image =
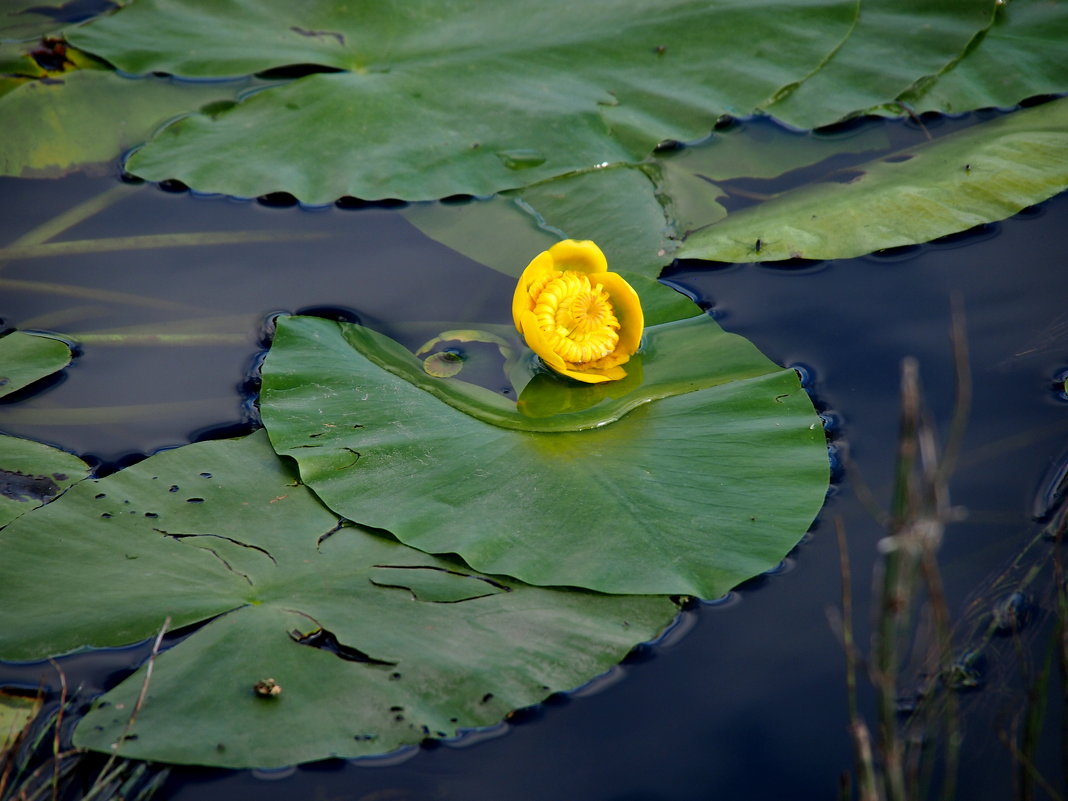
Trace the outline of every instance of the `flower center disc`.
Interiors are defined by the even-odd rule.
[[[577,364],[591,362],[611,354],[616,349],[620,324],[614,312],[610,297],[600,284],[592,285],[587,274],[574,271],[566,271],[547,282],[538,297],[534,310],[538,326],[546,336],[552,349],[566,361]]]

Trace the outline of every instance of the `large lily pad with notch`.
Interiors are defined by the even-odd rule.
[[[142,759],[232,767],[277,766],[329,757],[379,754],[432,737],[453,737],[459,730],[495,724],[509,711],[581,684],[617,663],[633,646],[656,636],[678,611],[669,598],[612,596],[537,588],[475,572],[457,560],[432,557],[400,544],[386,535],[341,522],[300,483],[259,433],[244,439],[203,443],[163,452],[104,479],[84,481],[58,500],[19,519],[0,534],[0,659],[35,659],[88,647],[128,644],[152,636],[169,616],[172,628],[207,623],[157,657],[144,704],[129,732],[125,730],[145,675],[144,668],[98,700],[74,732],[76,745]]]
[[[744,339],[724,332],[709,317],[701,316],[648,329],[642,353],[627,364],[628,379],[585,388],[547,374],[535,375],[516,402],[455,379],[431,379],[413,356],[391,340],[363,327],[306,317],[282,318],[263,370],[261,412],[276,450],[297,460],[302,478],[331,508],[349,519],[390,530],[401,540],[428,553],[456,553],[485,573],[511,575],[533,584],[578,586],[614,593],[681,593],[713,598],[779,562],[805,532],[821,506],[829,477],[823,427],[794,371],[776,366]]]
[[[1068,99],[1061,99],[990,120],[925,144],[911,147],[829,176],[825,182],[807,184],[732,215],[692,234],[676,254],[680,257],[733,262],[768,261],[802,257],[810,259],[850,258],[881,249],[923,242],[1007,217],[1068,188]]]
[[[318,65],[338,72],[310,75],[250,97],[230,111],[213,116],[195,115],[172,125],[129,159],[128,170],[148,179],[177,178],[198,189],[247,196],[285,189],[306,202],[328,202],[344,194],[367,198],[433,199],[460,193],[484,195],[601,164],[640,160],[663,139],[691,140],[704,136],[721,113],[749,114],[781,87],[803,80],[848,33],[856,14],[856,0],[673,0],[655,3],[613,0],[577,4],[561,0],[524,6],[436,0],[382,2],[364,6],[332,2],[294,4],[281,0],[253,3],[236,0],[142,0],[68,34],[73,42],[130,73],[164,72],[193,77],[222,77],[296,64]]]

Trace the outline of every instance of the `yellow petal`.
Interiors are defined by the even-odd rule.
[[[610,381],[619,380],[626,377],[627,373],[622,367],[617,367],[597,369],[591,369],[580,371],[578,370],[566,369],[559,372],[571,378],[588,383],[598,383]]]
[[[617,273],[608,272],[596,278],[610,295],[616,316],[621,325],[619,332],[619,342],[616,350],[630,355],[638,350],[644,329],[644,316],[639,297],[634,289]]]
[[[560,271],[573,270],[589,274],[606,272],[608,268],[607,260],[600,248],[593,242],[588,240],[579,241],[567,239],[557,243],[547,251],[553,259],[555,269]]]
[[[522,311],[531,311],[535,305],[530,293],[531,287],[543,284],[546,279],[556,272],[553,258],[549,251],[543,251],[530,262],[521,275],[518,282],[513,296],[512,309],[514,325],[521,334],[523,330],[520,326],[520,318]]]
[[[512,309],[514,324],[529,346],[551,370],[587,384],[620,380],[628,375],[622,367],[639,348],[644,328],[644,318],[638,294],[622,277],[607,270],[607,260],[598,246],[591,241],[562,240],[534,258],[520,276],[513,296]],[[601,304],[595,320],[601,320],[609,338],[592,344],[589,339],[599,332],[589,309],[561,306],[573,293],[575,303],[592,303]],[[588,331],[581,326],[589,324],[594,327]],[[590,359],[580,362],[567,359]],[[575,273],[584,274],[580,280]]]
[[[542,360],[547,366],[558,372],[563,372],[567,369],[567,365],[563,358],[553,350],[546,340],[543,333],[538,325],[533,311],[526,311],[521,314],[519,327],[528,345]]]

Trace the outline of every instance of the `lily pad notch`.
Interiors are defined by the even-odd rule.
[[[308,317],[281,318],[263,369],[261,413],[276,452],[296,460],[302,479],[332,509],[345,518],[390,531],[404,543],[428,553],[456,553],[481,573],[512,576],[533,585],[581,587],[607,593],[689,595],[712,599],[778,564],[808,529],[823,503],[829,476],[827,447],[822,423],[795,371],[776,366],[744,339],[722,331],[709,316],[647,328],[644,381],[626,393],[573,413],[533,419],[465,386],[461,380],[427,377],[418,359],[387,338],[361,326]],[[579,390],[598,393],[597,384]]]

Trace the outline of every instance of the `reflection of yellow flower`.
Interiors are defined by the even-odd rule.
[[[637,349],[642,336],[644,321],[639,299],[633,288],[618,274],[607,271],[607,261],[600,249],[591,241],[563,240],[539,255],[525,268],[515,291],[512,308],[515,325],[533,351],[554,371],[583,382],[594,383],[621,379],[627,375],[622,366]]]

